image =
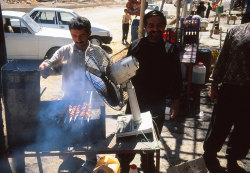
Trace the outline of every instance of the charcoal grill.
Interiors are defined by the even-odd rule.
[[[83,99],[62,100],[58,101],[47,101],[41,102],[40,124],[41,125],[40,129],[39,138],[38,144],[41,144],[49,140],[50,142],[46,145],[50,147],[50,145],[54,147],[67,146],[86,145],[96,143],[98,140],[106,138],[105,111],[105,107],[103,101],[95,96],[98,94],[93,92],[93,98],[92,96],[91,106],[90,117],[86,116],[82,117],[78,116],[76,118],[72,117],[71,121],[65,122],[68,117],[69,119],[69,105],[80,105],[83,103],[89,103],[90,97],[89,99],[89,94]],[[57,134],[52,135],[52,134],[48,137],[49,132]]]

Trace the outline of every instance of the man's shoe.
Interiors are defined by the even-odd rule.
[[[247,173],[245,170],[238,165],[237,160],[229,159],[228,158],[227,166],[228,172],[231,173]]]
[[[225,169],[221,167],[219,160],[215,157],[208,156],[204,154],[203,157],[203,158],[205,162],[206,166],[210,173],[227,173]]]

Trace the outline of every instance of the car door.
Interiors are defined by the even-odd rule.
[[[70,13],[66,12],[57,11],[58,23],[58,28],[67,30],[69,29],[68,25],[70,21],[74,16]]]
[[[23,21],[17,18],[8,18],[10,19],[13,30],[13,32],[4,32],[8,59],[37,59],[38,57],[38,39],[36,35],[35,36],[25,22],[21,22]]]
[[[36,11],[34,12],[30,15],[39,25],[43,27],[56,28],[58,27],[56,23],[57,23],[57,19],[55,11]]]

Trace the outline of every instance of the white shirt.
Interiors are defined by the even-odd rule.
[[[93,87],[89,80],[86,78],[85,55],[85,51],[80,50],[75,46],[75,42],[70,44],[66,45],[57,50],[50,60],[45,60],[45,62],[49,64],[49,68],[50,67],[62,66],[62,89],[64,93],[64,98],[66,97],[67,98],[74,99],[74,97],[78,98],[83,96],[84,94],[83,92],[88,90]],[[102,54],[107,53],[100,47],[95,45],[89,44],[88,48],[85,50],[93,51],[91,50],[96,50]],[[97,57],[99,58],[98,63],[102,64],[101,58]]]

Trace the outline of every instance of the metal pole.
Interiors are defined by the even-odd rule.
[[[138,38],[142,38],[143,36],[143,24],[144,12],[145,10],[146,0],[141,0],[140,15],[140,21],[138,31]]]
[[[184,3],[182,11],[182,18],[186,18],[187,14],[187,7],[188,3],[187,0],[184,0]]]
[[[231,2],[234,0],[231,0],[230,4],[229,15],[231,14],[232,8],[233,3]]]
[[[176,28],[179,28],[180,14],[181,0],[177,0],[177,5],[176,18]]]
[[[7,62],[7,58],[6,47],[4,33],[3,22],[2,17],[1,2],[0,5],[0,68]],[[5,155],[5,140],[3,123],[2,110],[2,105],[1,100],[3,95],[2,91],[2,70],[0,70],[0,146],[1,144],[0,151],[0,159],[1,161],[1,157]],[[0,165],[1,167],[1,162]]]
[[[188,16],[191,15],[193,8],[193,0],[190,1],[190,6],[188,14]]]
[[[163,7],[165,2],[165,0],[162,0],[161,6],[160,9],[161,13],[163,11]]]
[[[127,90],[129,98],[129,102],[133,118],[133,120],[136,124],[140,124],[142,120],[141,117],[140,110],[137,99],[135,92],[134,86],[133,86],[131,81],[130,81],[126,84],[127,86]]]
[[[3,24],[2,15],[1,2],[0,4],[0,67],[2,67],[7,61],[7,56],[6,47],[4,33]],[[0,91],[1,93],[2,91],[2,90]]]

